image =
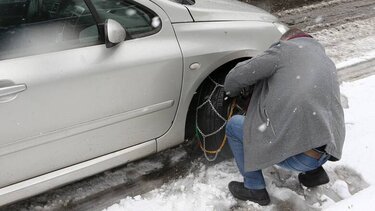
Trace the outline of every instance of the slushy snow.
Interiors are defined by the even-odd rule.
[[[271,200],[271,205],[262,207],[254,203],[236,200],[229,192],[227,185],[232,180],[242,181],[239,173],[234,160],[225,161],[214,166],[208,167],[198,162],[194,163],[188,175],[177,180],[166,183],[162,187],[138,196],[125,198],[118,203],[108,207],[105,211],[160,210],[167,211],[192,210],[196,211],[231,210],[326,210],[371,210],[371,205],[375,195],[375,168],[371,161],[375,161],[375,132],[374,128],[375,116],[375,75],[358,81],[342,84],[341,91],[345,97],[345,108],[346,140],[342,159],[337,162],[329,162],[324,166],[331,179],[329,184],[316,188],[310,189],[302,187],[297,180],[297,173],[288,171],[277,167],[271,167],[263,170]],[[356,21],[332,28],[313,33],[311,34],[325,46],[328,55],[333,59],[338,69],[340,68],[375,58],[375,17],[364,20]],[[315,21],[319,22],[325,16],[321,16]],[[263,129],[261,124],[259,131]]]
[[[301,187],[297,179],[297,173],[285,170],[278,167],[271,167],[264,170],[267,188],[271,198],[271,205],[262,207],[254,203],[236,200],[229,192],[227,185],[232,180],[242,181],[239,173],[234,160],[226,161],[210,167],[204,165],[197,162],[187,176],[165,184],[160,188],[136,197],[128,197],[106,209],[106,211],[159,210],[169,211],[190,210],[202,211],[227,210],[319,210],[323,209],[336,210],[369,210],[374,196],[375,170],[372,163],[375,159],[375,131],[373,125],[375,121],[375,112],[371,112],[375,106],[375,75],[358,81],[342,84],[341,91],[348,97],[349,108],[345,110],[345,119],[347,132],[342,161],[326,163],[325,167],[331,179],[330,183],[317,188],[310,189]]]

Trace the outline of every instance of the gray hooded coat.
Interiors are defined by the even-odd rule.
[[[254,89],[247,112],[244,125],[244,151],[245,171],[252,171],[264,168],[280,162],[292,156],[325,145],[325,151],[332,156],[332,160],[337,160],[341,158],[345,134],[344,115],[340,100],[340,94],[335,65],[327,56],[323,47],[314,38],[302,37],[276,43],[261,55],[238,64],[227,75],[224,86],[226,92],[231,96],[237,96],[243,88],[254,85]]]

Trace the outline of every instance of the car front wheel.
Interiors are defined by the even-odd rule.
[[[193,152],[203,152],[208,161],[215,161],[219,162],[226,159],[233,157],[233,155],[227,141],[225,133],[225,126],[230,117],[236,114],[244,114],[245,108],[242,100],[230,98],[226,97],[223,85],[228,71],[216,71],[215,73],[209,76],[199,88],[193,100],[193,102],[189,111],[187,125],[189,129],[186,131],[188,135],[193,141]]]

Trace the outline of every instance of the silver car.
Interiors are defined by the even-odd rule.
[[[278,39],[286,29],[275,17],[256,7],[231,0],[64,0],[0,0],[0,206],[97,173],[166,149],[181,143],[196,131],[196,116],[202,117],[199,123],[202,132],[208,132],[216,127],[221,128],[226,122],[213,114],[226,116],[227,110],[221,85],[226,73],[238,62],[257,55]],[[195,115],[198,106],[205,102],[211,107],[199,111],[199,115]]]

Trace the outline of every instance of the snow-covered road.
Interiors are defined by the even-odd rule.
[[[179,173],[180,179],[170,172],[172,179],[168,178],[167,183],[163,178],[150,185],[145,180],[142,184],[135,182],[138,178],[155,171],[159,172],[165,169],[164,160],[172,159],[172,163],[187,160],[185,151],[178,149],[165,152],[144,160],[131,163],[127,165],[61,188],[40,195],[14,204],[1,210],[47,210],[75,208],[89,210],[99,210],[109,206],[108,210],[169,210],[264,210],[255,204],[237,201],[230,195],[227,189],[227,183],[232,180],[239,180],[240,176],[232,159],[211,167],[205,166],[197,161],[188,165],[178,165],[184,167],[184,173]],[[373,109],[375,105],[375,77],[370,77],[357,81],[343,84],[341,90],[349,99],[349,108],[345,110],[347,131],[347,140],[342,161],[328,164],[327,169],[331,177],[331,184],[311,191],[302,189],[296,181],[296,174],[272,167],[266,170],[265,174],[267,178],[269,191],[272,198],[272,205],[265,208],[265,210],[312,210],[328,207],[333,210],[353,209],[364,210],[360,209],[360,205],[369,208],[375,195],[375,167],[369,162],[375,159],[375,145],[371,142],[375,137],[373,123],[375,119]],[[317,31],[318,27],[313,27],[312,35],[326,46],[327,53],[334,61],[339,68],[369,60],[375,60],[375,18],[366,13],[360,20],[338,24],[333,27]],[[322,12],[311,12],[312,8],[317,10],[327,7],[323,3],[316,6],[312,6],[286,11],[280,15],[289,13],[298,15],[309,12],[311,21],[305,22],[303,26],[307,26],[313,22],[318,25],[327,24],[323,21],[334,18],[326,18]],[[334,4],[338,2],[356,2],[353,0],[333,0]],[[131,188],[131,192],[114,191],[113,189],[121,190]],[[367,11],[375,11],[375,7],[369,7]],[[124,198],[120,204],[116,204],[120,198]],[[83,203],[91,205],[76,206]],[[110,193],[103,197],[103,192]],[[143,195],[128,198],[137,194]],[[132,187],[137,184],[141,187]],[[371,2],[364,0],[360,2]]]
[[[233,160],[226,161],[216,165],[208,167],[198,162],[194,164],[189,174],[179,179],[166,183],[161,187],[147,193],[133,197],[127,197],[120,202],[109,207],[106,211],[133,211],[145,210],[184,211],[192,210],[196,211],[225,210],[319,210],[325,208],[333,210],[341,210],[345,209],[352,210],[369,210],[374,196],[375,175],[375,168],[372,163],[375,159],[375,132],[374,128],[375,116],[373,109],[375,105],[375,75],[355,82],[345,83],[341,86],[342,92],[348,97],[349,108],[345,109],[347,136],[342,160],[338,162],[330,162],[325,166],[331,179],[329,184],[313,189],[305,189],[301,187],[296,177],[296,173],[288,171],[275,167],[271,167],[265,170],[265,177],[272,202],[269,206],[261,207],[253,203],[239,201],[233,198],[226,187],[231,180],[241,180],[241,177]]]
[[[253,203],[239,201],[233,198],[226,187],[231,180],[242,180],[233,160],[223,162],[214,166],[208,167],[198,162],[193,164],[188,175],[179,179],[168,182],[161,187],[147,193],[133,197],[127,197],[120,202],[107,208],[106,211],[133,210],[200,210],[204,211],[213,210],[319,210],[323,209],[336,210],[369,210],[375,193],[375,168],[371,161],[375,160],[375,144],[373,140],[375,136],[374,124],[375,120],[375,83],[375,75],[367,78],[352,82],[344,82],[341,87],[341,91],[348,99],[349,108],[345,109],[347,135],[343,157],[341,161],[325,165],[331,179],[329,184],[313,189],[303,189],[299,184],[295,173],[275,167],[271,167],[265,170],[265,176],[268,183],[268,189],[271,196],[272,204],[266,207],[261,207]],[[356,63],[375,59],[375,18],[369,18],[314,32],[313,36],[321,42],[326,47],[327,53],[334,61],[339,69]]]

